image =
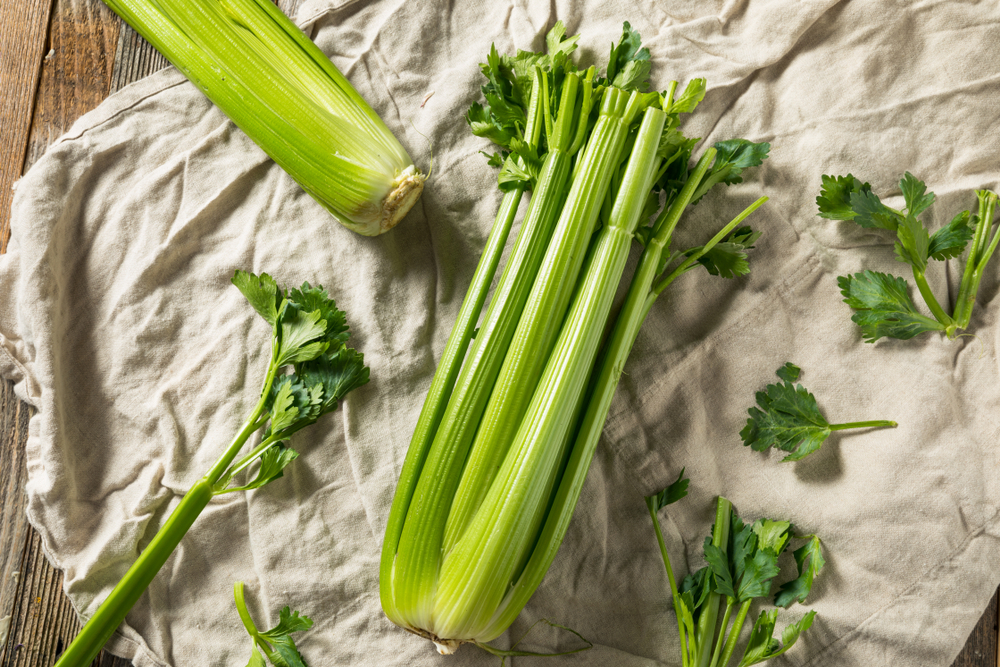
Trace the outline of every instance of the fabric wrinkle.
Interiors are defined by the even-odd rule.
[[[772,141],[770,160],[741,183],[707,196],[678,230],[677,245],[703,243],[704,234],[762,194],[772,200],[747,223],[765,234],[752,252],[750,276],[726,282],[697,269],[666,291],[644,325],[626,366],[574,518],[551,570],[504,640],[521,636],[540,615],[582,631],[597,647],[572,658],[573,664],[639,667],[676,663],[677,644],[663,567],[642,496],[660,490],[685,467],[692,482],[688,498],[658,515],[678,578],[699,565],[716,495],[729,496],[744,518],[788,519],[823,538],[827,563],[806,606],[821,614],[788,661],[813,667],[888,664],[937,667],[959,650],[999,582],[1000,512],[994,443],[1000,436],[996,268],[984,278],[969,340],[933,338],[864,344],[836,285],[836,275],[868,269],[901,274],[887,239],[814,215],[821,174],[856,173],[899,206],[896,180],[908,168],[938,194],[932,220],[938,226],[972,203],[971,190],[1000,183],[995,157],[981,139],[998,126],[997,75],[975,47],[995,41],[1000,13],[954,2],[895,8],[836,2],[679,1],[670,7],[551,2],[432,6],[411,3],[309,0],[300,7],[301,22],[403,141],[420,127],[434,151],[434,175],[408,219],[382,238],[364,239],[339,226],[172,68],[129,86],[78,121],[24,176],[14,199],[11,253],[0,260],[0,370],[35,407],[27,447],[29,516],[76,609],[91,610],[195,479],[212,463],[254,403],[267,355],[268,328],[228,282],[235,267],[268,272],[282,284],[322,283],[347,313],[354,346],[364,353],[373,377],[331,416],[291,440],[300,457],[279,481],[261,490],[214,499],[110,644],[140,667],[245,663],[246,636],[232,607],[232,582],[246,580],[254,616],[261,624],[286,603],[317,620],[303,644],[308,659],[355,665],[436,665],[431,648],[391,625],[378,608],[378,559],[388,509],[414,424],[500,201],[494,174],[477,151],[490,149],[460,118],[483,82],[477,66],[494,42],[501,53],[544,46],[544,31],[558,18],[583,35],[581,52],[599,60],[628,19],[652,51],[655,89],[672,79],[708,78],[709,96],[683,128],[694,136]],[[758,391],[786,359],[801,366],[827,417],[897,418],[899,429],[832,437],[811,459],[792,465],[742,446],[737,434]],[[935,291],[955,287],[961,261],[927,272]],[[464,666],[492,665],[495,659],[464,648],[457,658]],[[563,645],[573,639],[545,631],[537,641]]]

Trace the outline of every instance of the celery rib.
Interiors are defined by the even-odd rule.
[[[412,497],[434,437],[472,337],[472,334],[498,266],[523,193],[522,189],[515,189],[505,194],[486,245],[437,368],[418,420],[402,469],[389,515],[380,563],[380,597],[383,608],[389,618],[402,626],[405,622],[397,607],[393,570],[400,537]]]

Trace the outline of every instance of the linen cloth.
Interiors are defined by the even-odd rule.
[[[635,345],[569,532],[550,572],[501,645],[517,639],[539,617],[570,626],[595,643],[593,650],[547,662],[519,657],[513,664],[678,665],[679,654],[667,583],[643,498],[674,480],[683,466],[692,480],[690,497],[660,513],[676,570],[699,568],[717,494],[726,494],[744,518],[781,518],[823,538],[827,561],[807,604],[780,613],[780,625],[816,608],[816,624],[776,665],[950,665],[1000,581],[1000,501],[997,265],[986,271],[969,337],[863,343],[836,286],[836,276],[866,268],[904,275],[886,235],[815,217],[821,174],[853,172],[901,207],[896,181],[909,169],[939,195],[930,215],[936,227],[975,203],[974,188],[999,186],[1000,8],[995,3],[746,1],[435,3],[313,0],[301,7],[298,20],[378,111],[420,164],[435,166],[421,201],[396,230],[364,239],[337,224],[174,69],[164,70],[114,95],[60,138],[17,185],[10,249],[0,260],[0,371],[36,409],[28,438],[28,513],[78,612],[90,616],[191,484],[210,467],[254,403],[268,355],[268,328],[229,282],[235,268],[270,272],[282,284],[321,283],[348,314],[353,345],[365,353],[373,378],[335,413],[292,439],[301,456],[280,480],[258,491],[222,496],[210,504],[108,646],[140,666],[245,665],[250,647],[232,603],[232,582],[247,581],[251,610],[261,627],[271,627],[284,604],[312,616],[317,624],[297,642],[311,665],[493,665],[497,659],[468,646],[449,658],[385,620],[378,603],[377,564],[388,509],[413,425],[499,203],[495,179],[461,117],[482,84],[477,65],[489,50],[540,49],[555,19],[581,35],[582,60],[602,59],[628,19],[653,54],[655,87],[704,75],[710,90],[685,130],[709,143],[736,136],[772,143],[771,157],[742,184],[712,194],[682,222],[681,239],[695,244],[762,193],[772,198],[749,222],[765,234],[752,254],[752,275],[732,282],[692,271],[657,302]],[[794,361],[830,421],[895,418],[898,429],[836,434],[813,456],[793,465],[742,447],[738,434],[754,397],[784,361]],[[954,299],[962,265],[954,260],[927,271],[934,291]],[[537,628],[526,642],[543,651],[577,646],[572,635]]]

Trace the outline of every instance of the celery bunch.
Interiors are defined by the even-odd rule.
[[[389,229],[402,219],[419,197],[425,179],[392,132],[323,53],[269,0],[105,0],[106,4],[154,46],[315,199],[347,227],[363,235],[375,236]]]
[[[435,642],[441,652],[452,653],[463,642],[484,643],[497,637],[511,624],[543,578],[565,534],[626,357],[654,300],[676,277],[699,265],[725,278],[747,273],[746,252],[759,235],[738,225],[766,199],[758,200],[701,246],[671,252],[671,239],[684,211],[719,183],[740,183],[743,169],[761,164],[770,146],[737,139],[710,147],[692,168],[689,164],[696,141],[678,130],[680,113],[692,112],[705,94],[705,80],[695,79],[678,95],[675,81],[666,92],[648,92],[649,54],[627,22],[602,75],[594,66],[580,70],[570,59],[579,37],[567,37],[560,22],[546,35],[547,52],[500,56],[494,48],[482,66],[486,105],[474,104],[467,117],[473,132],[498,144],[501,150],[488,158],[500,168],[499,185],[505,194],[494,226],[433,380],[410,445],[389,516],[380,569],[382,609],[394,623]],[[634,238],[645,246],[626,301],[601,351],[612,305]],[[531,190],[529,205],[490,304],[475,330],[522,196]]]

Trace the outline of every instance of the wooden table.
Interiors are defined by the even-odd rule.
[[[75,120],[118,89],[168,64],[99,0],[0,0],[0,85],[3,113],[0,128],[0,253],[5,250],[9,234],[12,185]],[[0,381],[0,619],[10,616],[9,638],[0,648],[0,667],[49,666],[79,628],[78,620],[62,590],[62,575],[43,558],[39,537],[27,523],[24,510],[26,474],[24,452],[28,420],[33,410],[16,399],[9,381]],[[953,667],[998,667],[998,599],[996,595]],[[102,653],[93,665],[127,667],[127,661]],[[278,4],[291,15],[301,0],[281,0]]]

